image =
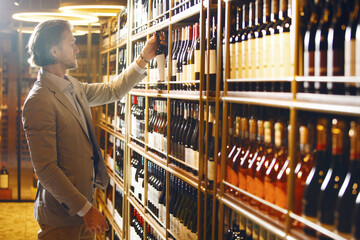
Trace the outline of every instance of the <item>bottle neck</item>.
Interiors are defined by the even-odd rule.
[[[343,121],[335,119],[333,119],[332,134],[332,155],[342,155],[344,152],[343,144],[344,142],[344,136],[345,124]]]
[[[279,4],[278,0],[272,0],[271,11],[271,21],[277,21],[279,17]]]
[[[350,160],[351,162],[360,161],[360,147],[359,149],[360,143],[360,124],[354,121],[353,120],[350,124],[351,126],[349,131],[350,145]]]
[[[270,0],[264,0],[263,3],[263,22],[264,24],[269,22],[270,21],[271,7]]]

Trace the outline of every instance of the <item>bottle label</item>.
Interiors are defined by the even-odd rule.
[[[255,41],[255,47],[256,65],[256,78],[263,78],[263,57],[260,55],[262,55],[264,51],[263,50],[263,38],[256,38]]]
[[[200,50],[195,50],[195,60],[194,58],[195,66],[195,72],[196,72],[200,73],[201,65],[201,57]],[[207,71],[206,67],[205,70],[206,71]],[[198,80],[200,79],[196,79],[194,80]]]
[[[199,169],[199,153],[198,151],[194,151],[193,149],[193,167],[197,169]]]
[[[345,49],[344,47],[345,53],[345,76],[355,76],[356,74],[356,41],[355,39],[345,40]]]
[[[7,189],[9,186],[9,180],[8,182],[9,178],[9,175],[7,174],[0,174],[0,188],[5,189]]]
[[[273,60],[272,58],[271,63],[271,72],[272,72],[271,76],[274,77],[278,77],[279,75],[279,67],[281,67],[280,64],[280,50],[279,52],[280,46],[280,34],[272,34],[271,37],[271,42],[272,48],[271,48]],[[275,89],[275,91],[279,91],[279,89]]]
[[[193,156],[194,158],[193,154],[193,150],[189,147],[185,148],[185,163],[190,164],[188,165],[192,166],[194,165]]]
[[[208,161],[208,180],[213,181],[215,180],[215,163],[213,158],[210,158]]]
[[[236,59],[236,66],[237,64],[236,73],[236,78],[238,79],[242,78],[242,44],[241,42],[237,42],[235,43]]]
[[[248,51],[249,51],[248,57],[249,55],[249,63],[250,77],[252,78],[256,78],[256,38],[255,40],[254,38],[249,41]]]
[[[228,166],[227,165],[226,180],[227,182],[237,187],[239,183],[238,174],[234,171],[232,167]]]
[[[241,45],[242,45],[242,78],[249,78],[249,56],[248,45],[248,41],[243,41]]]
[[[195,79],[195,64],[191,64],[189,65],[188,66],[188,73],[189,71],[188,80],[190,81],[194,81]]]
[[[210,66],[209,73],[210,74],[216,74],[216,50],[211,49],[210,52],[210,63],[209,68]]]
[[[235,79],[237,78],[236,74],[237,76],[237,69],[236,56],[237,58],[236,54],[236,50],[235,43],[231,43],[233,44],[230,44],[230,77],[231,79]]]
[[[176,60],[172,60],[172,76],[175,77],[176,77],[177,69],[177,60],[175,59]]]
[[[283,68],[283,74],[281,74],[285,77],[293,76],[294,74],[294,65],[293,63],[294,61],[292,56],[293,48],[291,48],[293,39],[291,37],[291,33],[289,32],[285,32],[281,34],[282,36],[282,45],[280,46],[284,46],[280,48],[282,49],[281,64],[283,65],[282,70]]]
[[[188,76],[189,72],[188,65],[187,64],[183,64],[183,81],[188,81]]]
[[[159,54],[161,55],[157,55],[156,58],[157,63],[158,73],[159,78],[157,80],[160,82],[164,82],[165,80],[165,55],[163,54]]]
[[[263,46],[264,50],[263,55],[263,73],[265,77],[271,76],[271,53],[272,43],[270,39],[270,36],[263,36]]]

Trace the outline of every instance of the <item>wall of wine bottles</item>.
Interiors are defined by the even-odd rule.
[[[155,33],[161,32],[165,37],[167,46],[160,45],[153,60],[148,64],[147,77],[120,101],[106,105],[101,110],[98,122],[100,146],[112,180],[107,190],[97,192],[97,202],[112,227],[102,238],[117,239],[340,239],[359,238],[360,228],[359,183],[360,105],[357,50],[360,1],[338,0],[239,0],[235,1],[151,0],[133,1],[115,18],[109,19],[102,24],[100,83],[108,81],[124,70],[140,53],[147,40]]]

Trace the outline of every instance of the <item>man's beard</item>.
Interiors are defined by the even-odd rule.
[[[69,70],[75,70],[78,66],[77,60],[75,58],[75,61],[71,63],[66,65],[66,68]]]

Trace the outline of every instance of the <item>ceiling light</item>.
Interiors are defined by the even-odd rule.
[[[18,7],[19,5],[20,7],[20,5],[22,1],[23,0],[15,0],[14,3],[14,5]]]
[[[88,15],[75,13],[69,13],[49,12],[23,12],[19,13],[12,14],[12,18],[17,20],[31,22],[41,22],[47,20],[55,19],[59,19],[68,20],[73,25],[86,25],[92,23],[98,22],[99,21],[98,17],[92,15]]]
[[[89,4],[89,3],[85,4],[73,3],[70,2],[62,3],[61,2],[59,10],[62,11],[68,12],[79,11],[84,12],[91,13],[97,16],[102,16],[107,17],[116,16],[121,10],[125,8],[126,2],[126,1],[121,2],[118,1],[110,3],[105,1],[104,3]]]
[[[72,32],[74,36],[78,36],[85,35],[89,33],[90,32],[83,28],[81,29],[74,29]],[[20,32],[21,30],[21,33],[26,34],[32,34],[32,33],[34,29],[32,28],[22,28],[20,29],[21,28],[17,29],[17,32]],[[100,30],[98,29],[94,29],[96,30],[91,30],[91,33],[100,33]]]

